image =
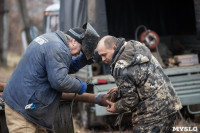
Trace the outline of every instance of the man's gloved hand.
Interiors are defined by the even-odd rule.
[[[98,105],[103,106],[104,105],[105,107],[105,100],[107,100],[103,98],[108,95],[106,94],[97,94],[99,95],[95,96],[95,100]]]
[[[88,60],[87,59],[85,55],[83,54],[82,53],[81,58],[85,60],[87,65],[90,65],[95,62],[94,61],[92,58]]]
[[[102,60],[101,56],[99,55],[97,49],[94,50],[94,55],[93,59],[95,63],[101,62]]]
[[[112,102],[116,102],[119,98],[119,96],[118,87],[114,87],[112,88],[107,92],[108,96],[107,99]]]
[[[87,65],[90,65],[94,63],[94,60],[93,59],[89,59],[88,61],[87,59]]]
[[[79,92],[77,93],[80,95],[81,95],[85,92],[87,88],[87,84],[84,82],[80,80],[81,84],[81,88]]]

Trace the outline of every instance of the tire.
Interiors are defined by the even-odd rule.
[[[72,116],[70,115],[72,115],[71,110],[71,104],[70,102],[62,101],[61,101],[58,109],[56,113],[56,114],[53,127],[54,127],[54,132],[57,133],[74,133],[74,129]]]

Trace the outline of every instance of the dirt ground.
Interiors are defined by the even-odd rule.
[[[95,128],[90,130],[86,129],[83,128],[78,125],[77,122],[79,120],[74,120],[74,125],[75,133],[119,133],[119,130],[115,130],[111,129],[109,130],[104,128],[98,129],[100,128],[96,129]],[[185,119],[187,123],[191,125],[192,126],[199,128],[197,129],[198,131],[193,132],[189,131],[192,133],[200,133],[200,115],[195,115],[194,117],[196,118],[189,118],[189,117]],[[188,127],[188,125],[182,120],[181,119],[178,115],[177,118],[175,122],[174,127]],[[121,132],[124,133],[132,133],[132,130],[131,129],[127,129],[127,130]],[[175,131],[172,133],[188,133],[188,131]]]
[[[21,56],[16,54],[10,53],[8,53],[7,60],[7,67],[0,67],[0,82],[7,82],[13,71],[17,65],[21,57]]]
[[[4,67],[0,67],[0,82],[7,82],[12,73],[19,61],[21,57],[21,56],[10,53],[8,55],[7,61],[8,59],[8,65],[5,69]],[[110,130],[103,127],[99,129],[89,129],[91,130],[85,129],[78,124],[79,122],[80,121],[75,118],[74,119],[74,125],[75,133],[119,133],[119,131],[118,130],[114,130],[110,129]],[[188,116],[189,115],[185,114],[185,111],[182,111],[184,117],[188,123],[194,126],[200,127],[200,115],[196,115]],[[177,127],[188,127],[184,122],[184,121],[180,119],[180,116],[176,121],[174,126]],[[124,133],[130,133],[133,131],[129,130],[125,130],[127,131],[121,131]],[[180,132],[173,132],[176,133],[188,133],[183,131],[182,131]],[[200,133],[200,130],[197,131]]]

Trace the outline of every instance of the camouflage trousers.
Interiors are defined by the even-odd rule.
[[[152,123],[136,123],[138,124],[134,126],[133,129],[133,133],[172,133],[172,129],[174,125],[174,123],[176,119],[176,114],[172,114],[174,115],[170,115],[169,117],[156,121]]]

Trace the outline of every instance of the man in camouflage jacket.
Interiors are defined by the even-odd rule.
[[[132,119],[133,129],[134,133],[147,133],[172,132],[172,128],[175,120],[175,113],[182,108],[181,103],[169,79],[158,62],[147,47],[143,44],[139,42],[131,40],[127,42],[122,38],[116,38],[112,36],[104,36],[99,42],[97,48],[99,54],[102,58],[103,62],[111,64],[111,74],[115,79],[117,88],[110,89],[108,93],[114,92],[114,91],[118,92],[118,99],[114,102],[108,101],[110,106],[107,110],[113,113],[121,113],[131,111],[132,113]]]

